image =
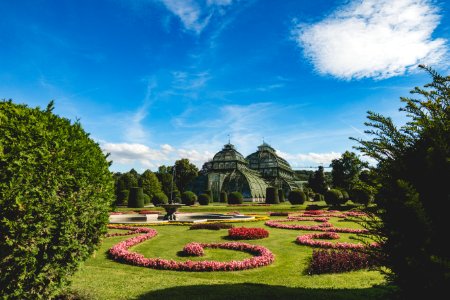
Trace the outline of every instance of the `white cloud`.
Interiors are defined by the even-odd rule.
[[[415,68],[420,63],[430,65],[446,63],[447,47],[447,40],[442,38],[432,38],[432,33],[438,25],[440,17],[438,9],[432,5],[431,0],[366,0],[358,1],[354,0],[349,4],[342,7],[320,22],[313,24],[298,24],[293,31],[294,37],[299,46],[303,48],[305,56],[312,62],[319,73],[332,75],[342,79],[357,79],[368,77],[379,79],[400,75]]]
[[[318,165],[322,165],[328,167],[333,159],[338,159],[341,155],[341,153],[334,152],[320,153],[312,153],[314,152],[303,154],[304,153],[293,154],[287,153],[277,150],[277,154],[287,160],[293,168],[299,168],[314,167]]]
[[[231,5],[233,1],[231,0],[208,0],[206,5],[201,5],[198,1],[192,0],[160,0],[165,6],[168,10],[179,18],[183,25],[187,30],[192,31],[198,34],[202,32],[203,30],[208,24],[212,16],[216,13],[223,14],[224,7]]]

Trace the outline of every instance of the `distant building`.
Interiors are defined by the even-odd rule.
[[[235,149],[234,145],[229,143],[224,146],[222,150],[215,154],[212,160],[205,163],[201,171],[201,175],[196,180],[193,185],[192,190],[197,193],[202,193],[206,190],[211,190],[215,201],[219,199],[221,190],[229,193],[235,191],[241,192],[246,202],[265,202],[266,188],[270,186],[275,187],[283,191],[286,196],[290,190],[302,187],[295,180],[294,173],[287,161],[277,155],[275,150],[269,145],[265,143],[259,146],[257,151],[246,158]]]

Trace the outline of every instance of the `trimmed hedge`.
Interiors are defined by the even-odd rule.
[[[325,201],[328,205],[337,206],[344,204],[346,201],[343,196],[340,190],[336,189],[329,189],[325,194]]]
[[[129,190],[122,190],[121,192],[120,190],[117,200],[118,204],[120,204],[124,205],[128,203],[129,195]]]
[[[93,141],[78,122],[73,122],[53,114],[53,102],[49,104],[45,110],[15,104],[10,101],[0,101],[0,294],[2,299],[53,299],[84,260],[90,257],[98,247],[106,232],[110,209],[114,198],[114,181],[109,170],[109,163],[98,144]]]
[[[267,187],[266,190],[266,197],[265,202],[268,204],[276,204],[280,203],[278,193],[278,189],[277,189],[273,187]]]
[[[194,205],[197,200],[197,196],[191,191],[186,191],[181,194],[181,203],[186,205],[189,206]]]
[[[166,194],[162,192],[158,192],[153,196],[152,201],[153,205],[157,206],[161,204],[164,204],[168,203],[168,198]]]
[[[285,195],[283,190],[281,189],[278,190],[279,201],[280,203],[285,202]]]
[[[295,190],[290,191],[288,198],[289,202],[294,205],[299,205],[304,204],[305,200],[306,202],[307,197],[305,193],[302,191],[297,189]]]
[[[228,201],[228,196],[226,192],[222,191],[220,194],[220,202],[223,203],[227,203]]]
[[[128,203],[128,207],[131,208],[143,208],[144,206],[144,196],[143,189],[139,187],[132,187],[130,190],[129,198]]]
[[[373,195],[371,191],[367,188],[365,188],[361,186],[362,187],[356,187],[352,189],[351,194],[351,200],[355,203],[362,204],[366,206],[370,203],[371,203],[373,199]]]
[[[198,195],[198,201],[200,205],[207,205],[209,204],[211,200],[210,195],[209,195],[205,193]]]
[[[228,203],[231,204],[242,204],[243,202],[243,196],[240,192],[234,191],[236,192],[231,192],[228,196]]]

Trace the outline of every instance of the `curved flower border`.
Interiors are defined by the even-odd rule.
[[[265,247],[261,246],[238,242],[224,243],[196,243],[195,247],[208,248],[217,248],[241,251],[254,255],[253,257],[239,261],[222,262],[214,261],[189,261],[181,262],[157,258],[146,258],[141,254],[128,251],[129,248],[147,240],[152,238],[157,235],[157,231],[153,229],[143,227],[138,229],[145,234],[125,240],[113,246],[108,252],[110,257],[116,261],[123,262],[133,265],[163,270],[186,271],[236,271],[250,269],[265,266],[274,262],[275,258],[272,252]],[[136,233],[135,228],[130,226],[109,226],[109,228],[123,229],[130,230],[129,232]]]
[[[364,229],[357,229],[349,228],[335,227],[330,223],[325,222],[319,225],[297,225],[280,224],[282,223],[300,221],[311,221],[311,219],[307,219],[303,220],[302,219],[294,218],[295,219],[274,220],[266,221],[264,225],[275,228],[295,230],[320,231],[327,232],[353,233],[368,233],[368,230]]]
[[[296,239],[296,243],[301,245],[305,245],[315,247],[335,249],[355,250],[359,250],[364,249],[368,247],[377,247],[379,244],[373,243],[367,246],[360,243],[354,244],[353,243],[341,242],[334,243],[325,241],[315,240],[316,239],[338,239],[341,237],[337,233],[333,232],[326,232],[324,233],[309,234],[298,236]]]

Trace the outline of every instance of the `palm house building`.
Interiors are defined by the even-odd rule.
[[[224,145],[223,149],[215,154],[212,160],[205,163],[202,169],[201,174],[193,184],[192,190],[198,194],[202,193],[206,190],[211,190],[214,200],[218,201],[221,191],[228,193],[238,191],[242,194],[245,202],[264,202],[266,194],[266,187],[274,187],[282,191],[285,195],[293,189],[300,188],[300,184],[295,180],[294,173],[287,161],[277,155],[275,149],[266,143],[259,146],[257,151],[244,158],[244,156],[235,149],[234,145],[230,143]]]

